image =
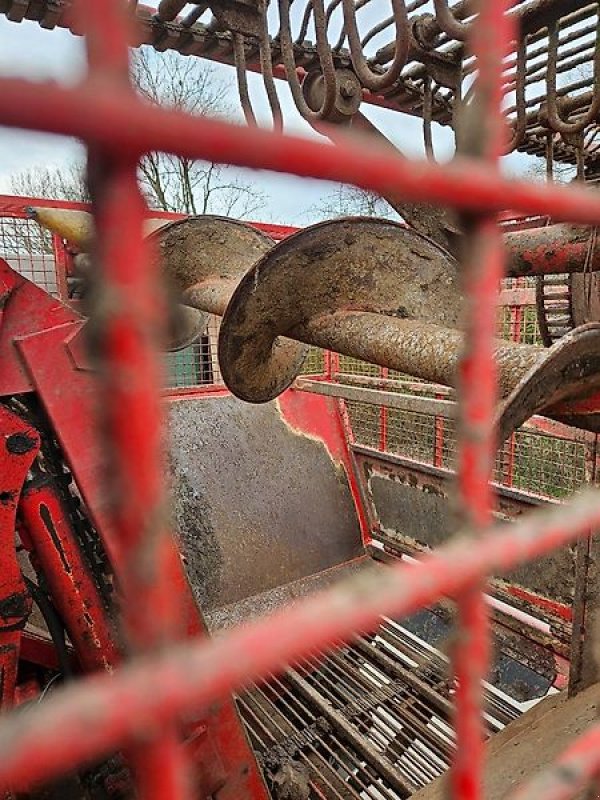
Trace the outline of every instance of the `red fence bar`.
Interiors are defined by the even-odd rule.
[[[379,447],[382,452],[385,452],[387,448],[388,422],[388,410],[386,406],[382,405],[380,408],[379,417]],[[387,380],[389,373],[389,369],[384,367],[380,368],[380,375],[383,380]]]
[[[444,464],[444,445],[445,427],[444,418],[436,415],[434,418],[434,449],[432,462],[434,467],[442,468]],[[444,399],[443,395],[436,393],[436,399]]]
[[[166,314],[157,271],[142,236],[147,209],[137,182],[137,159],[135,153],[124,153],[110,144],[89,149],[88,173],[97,233],[96,256],[100,265],[95,283],[94,312],[88,326],[90,351],[96,359],[99,372],[99,421],[105,453],[103,481],[109,502],[109,522],[120,564],[115,565],[122,584],[123,622],[129,648],[135,654],[166,646],[182,629],[185,617],[181,596],[173,590],[179,558],[167,529],[166,495],[163,480],[162,417],[159,391],[163,384],[159,351]],[[129,81],[129,42],[131,15],[121,0],[109,0],[103,3],[77,5],[85,29],[89,69],[95,80],[135,96]],[[140,800],[188,797],[186,753],[179,740],[176,722],[172,719],[130,752]]]
[[[598,492],[590,489],[569,505],[536,512],[510,526],[496,525],[482,538],[474,541],[471,536],[458,538],[415,564],[402,562],[383,570],[361,573],[331,590],[264,619],[245,625],[215,640],[175,646],[151,658],[142,658],[123,668],[114,676],[91,677],[82,684],[51,696],[32,714],[7,717],[0,726],[0,788],[11,787],[18,789],[49,778],[126,744],[138,735],[156,731],[173,718],[200,709],[257,678],[314,651],[350,638],[355,631],[366,631],[375,627],[381,615],[400,617],[432,604],[442,595],[454,597],[487,574],[507,572],[525,562],[572,541],[600,524],[600,500]],[[600,767],[600,748],[595,756]]]
[[[494,465],[495,444],[494,417],[497,393],[494,341],[496,330],[496,301],[498,288],[503,275],[503,251],[502,236],[495,217],[486,215],[465,220],[465,236],[462,272],[467,304],[464,352],[459,369],[458,393],[459,403],[458,482],[462,516],[472,537],[481,537],[492,522],[493,493],[491,483]],[[452,654],[456,682],[455,751],[450,778],[454,796],[466,800],[480,800],[483,788],[484,731],[482,714],[483,684],[489,669],[489,625],[484,581],[480,579],[457,597],[459,635]],[[487,163],[492,174],[497,172],[498,162],[505,146],[506,126],[502,110],[504,61],[515,33],[508,12],[512,4],[507,0],[492,3],[480,2],[478,6],[479,13],[471,28],[470,44],[478,65],[476,92],[470,105],[462,108],[462,125],[470,128],[459,148]]]
[[[336,142],[335,147],[302,137],[279,134],[147,106],[133,100],[127,92],[111,90],[93,83],[71,88],[7,78],[0,81],[3,103],[0,124],[78,137],[92,144],[118,147],[120,153],[140,155],[146,151],[162,150],[186,157],[348,183],[385,195],[393,192],[407,200],[454,207],[461,210],[499,212],[509,207],[518,213],[550,215],[554,220],[595,224],[600,216],[600,198],[595,192],[580,188],[545,185],[502,178],[472,158],[458,157],[451,163],[443,166],[423,161],[411,161],[371,145],[368,149],[359,141]]]
[[[506,291],[500,294],[509,295],[506,299],[509,300],[510,330],[510,339],[518,344],[521,340],[521,329],[524,316],[524,304],[516,304],[522,295],[529,291],[530,295],[527,299],[529,305],[535,302],[535,291],[521,288],[517,288],[512,292]],[[513,485],[514,477],[515,454],[516,448],[516,436],[514,432],[505,443],[502,449],[502,480],[505,485],[509,487]],[[523,279],[518,279],[516,283],[520,283]],[[502,303],[503,298],[499,297],[499,302]]]

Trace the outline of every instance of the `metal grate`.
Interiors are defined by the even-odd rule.
[[[501,274],[502,246],[494,215],[504,207],[596,226],[600,223],[600,197],[578,189],[507,182],[496,166],[506,140],[501,113],[504,60],[517,33],[508,0],[483,1],[467,35],[478,73],[478,103],[470,105],[482,118],[472,127],[471,150],[456,164],[421,163],[416,170],[409,160],[347,141],[334,149],[314,139],[295,138],[149,107],[139,102],[127,82],[130,4],[120,0],[91,3],[77,2],[73,17],[87,31],[90,83],[67,88],[2,78],[0,123],[80,137],[89,147],[96,174],[96,221],[104,291],[114,302],[97,341],[106,366],[98,390],[107,462],[105,477],[112,533],[119,549],[124,629],[133,653],[147,654],[113,676],[99,676],[65,690],[28,715],[27,726],[19,715],[5,718],[1,725],[0,787],[14,789],[49,778],[116,748],[128,747],[141,800],[186,797],[189,754],[178,745],[177,722],[272,671],[351,636],[353,631],[373,629],[381,615],[405,616],[447,594],[457,599],[457,627],[452,666],[456,680],[454,730],[456,742],[449,785],[450,797],[472,800],[481,797],[483,758],[482,680],[488,669],[489,634],[483,590],[486,575],[511,569],[600,525],[600,505],[594,492],[549,516],[532,515],[506,529],[488,530],[492,519],[492,422],[495,398],[493,352],[495,290]],[[163,468],[157,357],[145,332],[155,323],[154,279],[141,238],[145,207],[136,183],[137,160],[145,151],[164,150],[195,158],[350,182],[380,193],[394,191],[412,201],[451,206],[474,215],[462,265],[465,289],[478,313],[467,314],[460,414],[463,432],[458,463],[458,497],[471,540],[442,547],[417,566],[399,564],[299,603],[277,617],[255,622],[215,639],[165,647],[178,636],[184,613],[170,580],[177,554],[167,530],[161,527]],[[521,797],[568,796],[583,787],[600,769],[600,726],[594,726],[562,757],[556,770],[524,791]],[[138,301],[133,307],[125,301],[133,293]]]
[[[4,258],[13,269],[54,296],[60,296],[60,290],[52,235],[31,220],[21,218],[0,216],[0,257]]]
[[[167,388],[178,389],[190,389],[212,385],[222,385],[223,381],[218,363],[217,350],[219,319],[211,316],[205,333],[192,345],[180,351],[167,354],[166,359],[167,373],[166,382]]]
[[[181,351],[167,354],[166,361],[167,371],[166,386],[171,389],[195,389],[210,386],[224,386],[218,362],[218,334],[220,321],[218,317],[211,316],[206,334],[197,342]],[[314,376],[323,374],[325,367],[325,353],[321,348],[310,347],[306,358],[302,367],[301,374]]]
[[[522,306],[505,306],[500,309],[499,318],[499,334],[501,338],[526,344],[542,345],[542,339],[540,334],[537,311],[534,305],[526,305]]]
[[[590,481],[586,468],[586,444],[576,441],[571,441],[524,430],[519,430],[505,444],[498,457],[496,469],[496,478],[499,483],[543,497],[562,499],[576,491]]]
[[[425,646],[405,628],[387,618],[373,635],[355,637],[351,643],[332,654],[319,653],[296,664],[281,677],[273,677],[267,682],[256,683],[239,700],[240,711],[266,775],[279,768],[282,752],[316,774],[315,781],[332,800],[371,798],[390,800],[405,798],[444,773],[450,763],[454,749],[449,662],[439,652]],[[518,704],[489,685],[486,689],[487,733],[498,731],[521,714]]]
[[[301,374],[304,375],[322,375],[325,369],[325,352],[320,348],[314,347],[310,347],[306,358],[302,367]]]
[[[586,461],[589,457],[590,445],[522,428],[509,438],[498,453],[494,475],[496,483],[544,498],[563,499],[590,482]],[[357,402],[347,402],[348,415],[354,439],[357,444],[447,470],[456,470],[458,445],[455,421],[428,414],[405,411]]]
[[[339,374],[346,376],[351,375],[370,376],[377,377],[381,375],[381,368],[376,365],[365,362],[348,356],[341,355],[337,357],[336,371],[336,376]]]

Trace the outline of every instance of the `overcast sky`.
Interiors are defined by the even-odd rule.
[[[63,30],[46,31],[33,22],[13,23],[0,16],[0,74],[25,77],[35,80],[51,79],[66,83],[75,82],[85,74],[85,57],[82,40]],[[0,192],[10,193],[12,174],[36,166],[61,166],[71,163],[83,151],[77,141],[61,137],[0,128]],[[329,183],[254,171],[251,176],[268,196],[268,203],[261,215],[263,221],[292,224],[306,224],[316,218],[315,205],[335,188]],[[421,122],[414,118],[363,104],[363,112],[395,141],[407,155],[423,157]],[[278,89],[287,130],[306,135],[316,135],[297,113],[286,85],[278,81]],[[249,81],[251,97],[260,122],[268,126],[269,118],[261,77],[250,74]],[[435,126],[436,155],[441,158],[450,158],[453,148],[451,131]],[[218,70],[231,86],[232,105],[239,106],[233,68],[217,65]],[[505,166],[512,172],[521,173],[530,163],[525,157],[517,155],[505,160]]]

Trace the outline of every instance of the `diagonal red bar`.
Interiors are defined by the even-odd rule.
[[[93,677],[48,699],[34,714],[8,716],[0,726],[0,788],[19,789],[55,776],[131,742],[137,736],[154,734],[175,718],[192,713],[269,672],[277,670],[312,651],[352,637],[352,632],[374,629],[381,615],[401,617],[435,602],[442,595],[455,596],[487,574],[505,572],[552,549],[568,543],[600,524],[600,494],[594,490],[581,495],[572,505],[537,512],[509,527],[497,526],[477,542],[461,537],[415,564],[400,564],[363,573],[335,588],[267,618],[239,628],[214,641],[201,641],[187,645],[176,645],[163,654],[141,658],[120,670],[116,676]]]

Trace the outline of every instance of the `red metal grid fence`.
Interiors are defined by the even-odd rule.
[[[502,113],[502,62],[514,37],[507,0],[482,2],[468,42],[478,61],[479,100],[471,106],[478,140],[450,166],[410,162],[348,141],[333,149],[318,142],[239,127],[144,106],[135,96],[128,80],[129,4],[121,0],[87,3],[73,5],[86,35],[89,75],[80,86],[65,88],[11,79],[0,80],[0,124],[78,136],[87,144],[98,239],[96,252],[103,269],[104,314],[96,319],[93,341],[101,378],[101,427],[111,469],[105,476],[116,552],[122,565],[125,624],[133,661],[112,676],[93,677],[59,693],[26,717],[8,715],[0,726],[0,787],[17,789],[50,777],[118,747],[127,747],[134,767],[140,799],[190,797],[186,755],[176,739],[177,720],[316,647],[325,646],[374,625],[380,613],[401,615],[434,602],[442,593],[456,598],[460,611],[460,636],[455,650],[457,750],[452,771],[452,796],[469,799],[482,797],[483,741],[481,721],[481,681],[487,669],[488,629],[483,592],[485,575],[506,570],[573,539],[600,523],[600,505],[596,492],[584,494],[569,506],[534,515],[506,530],[491,526],[491,478],[495,453],[492,421],[496,393],[492,343],[495,332],[495,291],[502,274],[502,243],[495,215],[507,206],[527,214],[551,215],[553,219],[599,225],[600,197],[584,190],[539,186],[506,180],[497,169],[505,134]],[[411,200],[450,205],[463,212],[469,232],[462,266],[468,306],[465,350],[461,367],[458,475],[465,535],[426,558],[417,566],[399,565],[374,578],[368,575],[216,640],[177,645],[181,612],[170,578],[178,556],[164,520],[160,393],[162,378],[157,348],[162,306],[157,277],[141,231],[146,211],[136,180],[136,161],[147,150],[165,150],[190,157],[349,182],[379,192],[393,191]],[[594,727],[569,749],[550,772],[519,793],[522,797],[569,797],[600,770],[600,728]]]

